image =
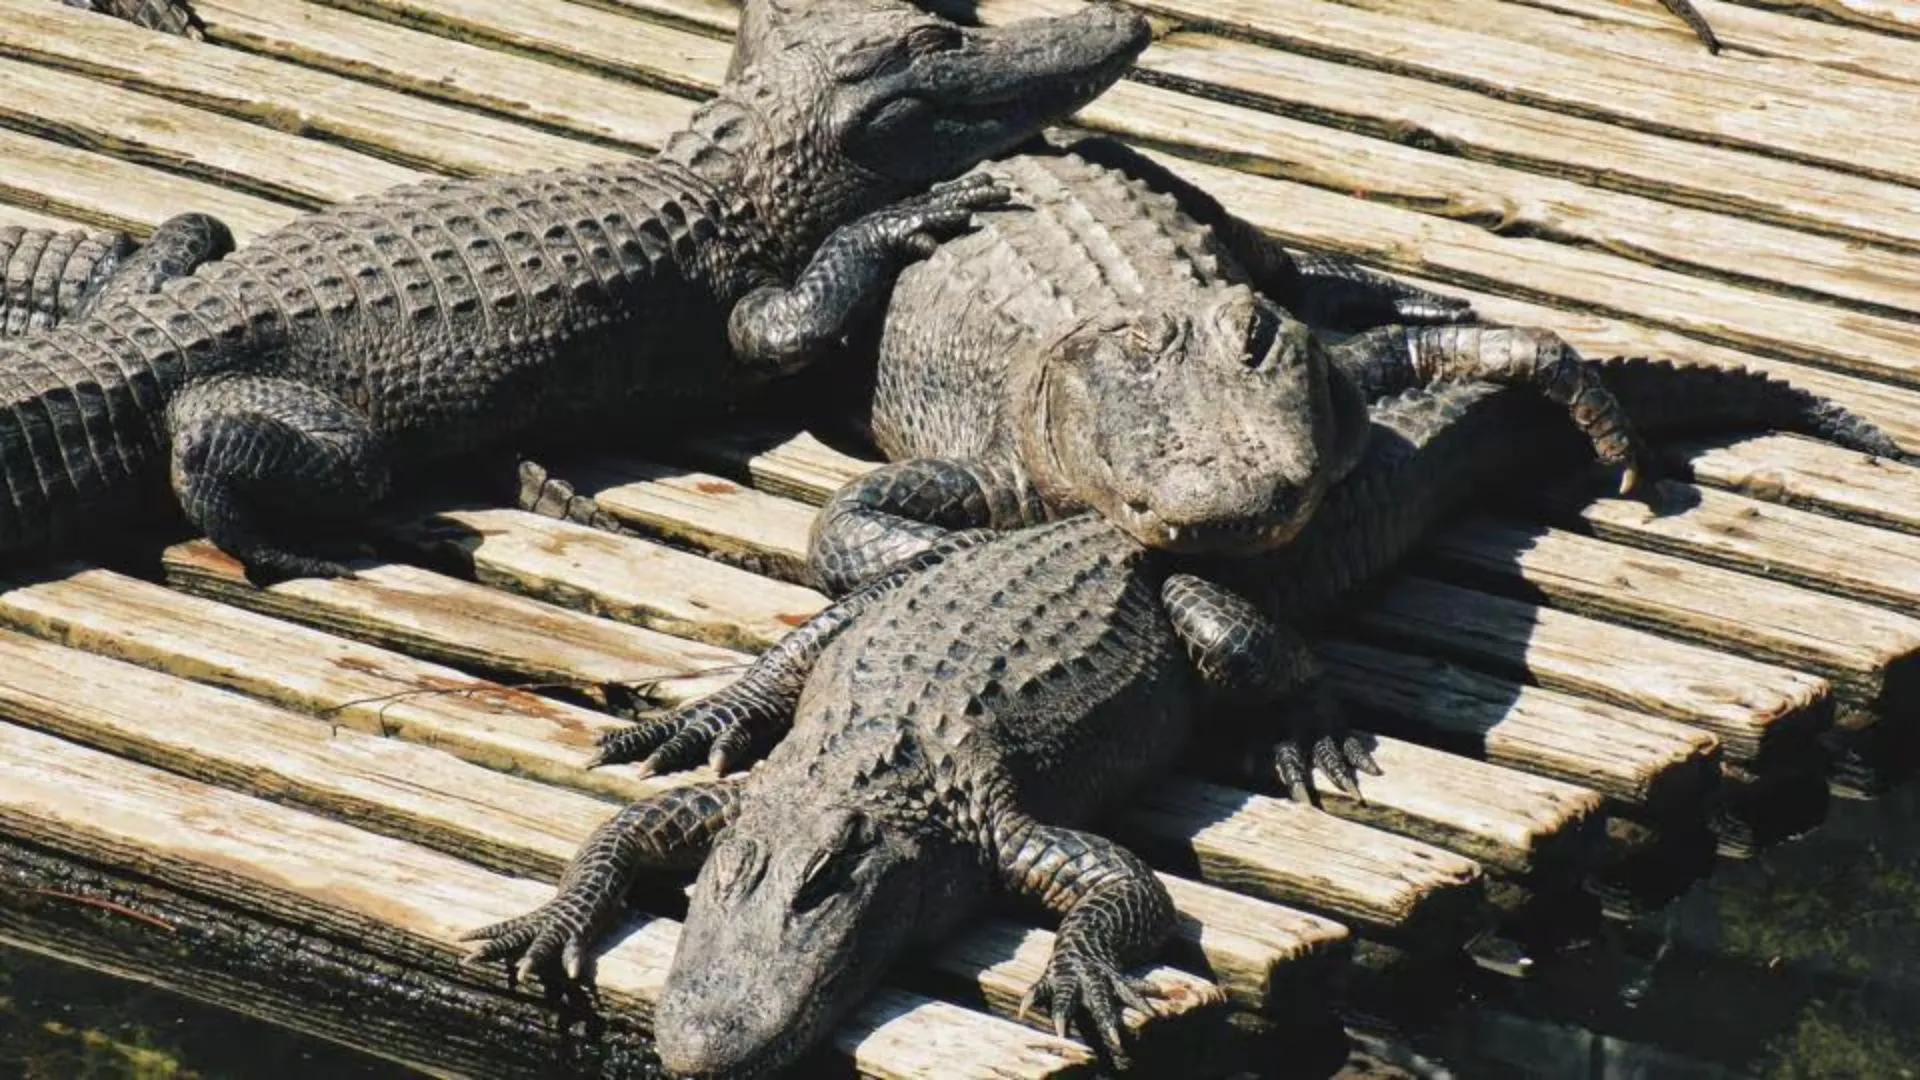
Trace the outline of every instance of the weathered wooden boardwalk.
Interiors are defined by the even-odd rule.
[[[18,569],[0,596],[0,938],[148,979],[446,1074],[514,1074],[570,1054],[591,1071],[636,1056],[676,938],[671,917],[646,918],[599,966],[606,1030],[591,1041],[557,1035],[539,997],[456,963],[458,932],[538,903],[575,845],[622,800],[672,782],[580,766],[637,683],[665,702],[706,692],[824,601],[796,580],[812,503],[867,466],[804,433],[748,430],[558,466],[646,540],[494,507],[441,505],[402,512],[385,529],[393,555],[358,578],[255,589],[204,542],[156,543],[134,565]],[[1557,494],[1452,527],[1327,642],[1325,655],[1387,773],[1320,812],[1191,778],[1169,777],[1110,827],[1166,871],[1184,920],[1159,972],[1177,1014],[1144,1032],[1150,1049],[1214,1045],[1223,1008],[1277,1018],[1323,999],[1359,940],[1440,956],[1537,908],[1596,891],[1616,906],[1659,902],[1647,871],[1682,889],[1715,843],[1728,856],[1816,824],[1828,798],[1899,781],[1920,702],[1920,471],[1781,435],[1666,448],[1695,481],[1668,485],[1677,513]],[[1651,0],[1145,0],[1161,34],[1134,74],[1080,117],[1087,127],[1128,137],[1289,243],[1339,251],[1474,300],[1488,318],[1549,326],[1590,354],[1655,354],[1763,369],[1837,398],[1920,450],[1920,13],[1873,0],[1699,2],[1728,49],[1715,58]],[[184,208],[217,213],[245,240],[308,208],[414,179],[576,164],[655,149],[721,77],[736,13],[720,0],[199,0],[207,43],[164,37],[42,0],[0,0],[0,223],[148,227]],[[1048,946],[1046,932],[996,916],[875,997],[822,1054],[822,1068],[871,1076],[1053,1076],[1088,1070],[1085,1048],[1011,1019]],[[984,0],[987,22],[1070,8],[1080,0]]]

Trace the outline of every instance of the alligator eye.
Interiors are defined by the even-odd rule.
[[[835,852],[823,851],[814,855],[803,871],[799,887],[790,906],[795,913],[803,913],[816,907],[834,892],[845,875],[839,871],[840,862]]]

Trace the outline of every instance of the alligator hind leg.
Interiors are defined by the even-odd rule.
[[[1600,366],[1588,361],[1551,331],[1534,328],[1467,326],[1417,327],[1393,326],[1374,329],[1329,348],[1330,360],[1372,401],[1412,387],[1447,381],[1477,381],[1530,388],[1567,410],[1602,462],[1622,469],[1621,491],[1633,490],[1648,456],[1626,411],[1605,385]]]
[[[94,281],[71,318],[79,318],[108,305],[133,297],[155,293],[165,281],[190,275],[202,265],[222,258],[234,250],[234,240],[228,227],[218,219],[204,213],[186,213],[162,221],[145,245],[120,259],[111,273]]]
[[[222,550],[244,563],[251,575],[261,578],[352,576],[343,564],[281,548],[269,538],[269,522],[341,520],[364,512],[387,492],[387,473],[378,440],[362,416],[338,400],[314,388],[274,378],[236,374],[187,387],[169,403],[167,417],[171,441],[171,480],[185,516]]]
[[[1109,138],[1091,137],[1073,141],[1065,149],[1084,159],[1134,178],[1152,189],[1172,196],[1187,215],[1212,229],[1268,297],[1316,329],[1358,330],[1390,323],[1454,323],[1472,320],[1474,313],[1470,302],[1425,290],[1376,273],[1342,256],[1291,252],[1256,227],[1226,210],[1213,196],[1133,148]]]
[[[597,828],[582,846],[562,874],[554,897],[529,913],[461,934],[461,940],[482,942],[466,958],[472,962],[499,960],[514,963],[517,977],[539,974],[544,982],[558,974],[576,985],[591,975],[587,952],[617,923],[628,891],[642,870],[689,870],[703,862],[717,837],[735,819],[741,804],[742,782],[725,779],[672,789],[634,802]]]
[[[995,852],[1003,885],[1014,895],[1038,902],[1062,917],[1045,971],[1020,1004],[1020,1016],[1037,1007],[1049,1010],[1056,1032],[1065,1038],[1070,1021],[1081,1019],[1083,1033],[1098,1042],[1118,1069],[1127,1067],[1121,1020],[1122,1007],[1152,1016],[1154,988],[1143,980],[1127,976],[1124,969],[1147,959],[1174,929],[1175,913],[1169,893],[1151,869],[1132,852],[1096,834],[1042,824],[1015,810],[1000,810],[994,825]]]
[[[1359,737],[1348,730],[1326,684],[1318,659],[1304,639],[1268,618],[1247,601],[1215,583],[1187,574],[1171,574],[1162,586],[1162,602],[1203,683],[1214,693],[1229,700],[1280,706],[1292,731],[1272,747],[1274,775],[1283,789],[1300,802],[1310,799],[1311,766],[1317,767],[1343,791],[1358,793],[1357,771],[1377,775],[1381,772]]]

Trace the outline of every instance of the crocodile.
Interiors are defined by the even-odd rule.
[[[654,157],[506,177],[429,181],[355,199],[303,217],[220,258],[206,258],[149,291],[131,287],[78,321],[0,345],[1,551],[45,547],[96,529],[107,515],[149,503],[165,477],[187,519],[258,578],[350,573],[308,536],[309,551],[286,547],[288,527],[344,523],[383,496],[393,472],[601,418],[661,423],[692,407],[729,402],[828,353],[885,293],[899,269],[966,226],[970,210],[1002,202],[1007,193],[964,172],[1079,108],[1116,80],[1150,37],[1145,20],[1108,5],[996,28],[969,28],[884,0],[767,3],[742,31],[755,53]]]
[[[645,727],[653,735],[696,730],[734,766],[758,759],[753,770],[671,789],[629,804],[592,833],[563,874],[553,899],[525,915],[469,932],[475,961],[500,960],[556,989],[591,980],[590,955],[620,919],[628,890],[647,872],[698,869],[684,925],[654,1018],[656,1043],[667,1068],[688,1075],[740,1078],[775,1070],[820,1038],[901,958],[943,937],[995,893],[1031,900],[1060,917],[1053,953],[1021,1006],[1046,1009],[1057,1032],[1077,1025],[1115,1065],[1125,1065],[1120,1010],[1151,1010],[1150,990],[1124,972],[1162,943],[1174,920],[1169,895],[1141,859],[1088,829],[1140,782],[1177,765],[1208,699],[1256,706],[1284,699],[1314,675],[1271,614],[1322,616],[1389,569],[1438,521],[1482,493],[1579,459],[1582,441],[1534,395],[1478,382],[1403,391],[1374,406],[1364,457],[1289,545],[1256,556],[1196,558],[1145,546],[1102,514],[1088,513],[1009,532],[959,530],[844,596],[766,652],[736,682]],[[1595,365],[1646,431],[1687,433],[1764,424],[1871,443],[1873,430],[1822,400],[1758,374],[1623,358]]]
[[[1404,324],[1455,324],[1473,316],[1471,305],[1381,277],[1339,258],[1291,253],[1203,192],[1120,142],[1093,138],[1046,144],[973,171],[1015,194],[1009,208],[980,213],[977,228],[904,271],[892,292],[878,336],[868,429],[891,463],[838,492],[815,522],[809,548],[816,584],[835,595],[954,527],[1011,528],[1095,508],[1148,545],[1186,552],[1257,550],[1286,542],[1312,513],[1329,484],[1351,467],[1367,429],[1364,400],[1421,380],[1474,377],[1529,384],[1570,405],[1606,460],[1633,468],[1631,430],[1571,351],[1512,332],[1493,338]],[[1329,350],[1321,346],[1321,330],[1366,332]],[[1398,353],[1376,342],[1412,336]]]

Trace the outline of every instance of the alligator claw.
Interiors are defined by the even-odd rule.
[[[1075,951],[1056,951],[1049,959],[1046,970],[1023,997],[1016,1015],[1023,1021],[1035,1008],[1047,1007],[1056,1036],[1067,1038],[1074,1018],[1080,1018],[1082,1034],[1097,1045],[1117,1070],[1129,1067],[1121,1009],[1130,1008],[1149,1017],[1155,1012],[1151,999],[1158,996],[1159,990],[1145,980],[1130,978],[1110,962]]]
[[[562,892],[529,913],[462,933],[458,940],[480,943],[462,957],[464,963],[476,964],[497,961],[507,964],[509,986],[535,977],[550,990],[561,993],[591,989],[592,964],[588,954],[595,926],[605,922],[619,898],[605,899],[578,885]]]
[[[1364,802],[1357,777],[1362,773],[1378,776],[1383,774],[1361,735],[1349,729],[1338,706],[1322,684],[1315,684],[1291,711],[1298,711],[1296,733],[1279,741],[1273,748],[1273,766],[1275,779],[1294,801],[1311,802],[1313,793],[1312,774],[1317,768],[1339,792]]]

